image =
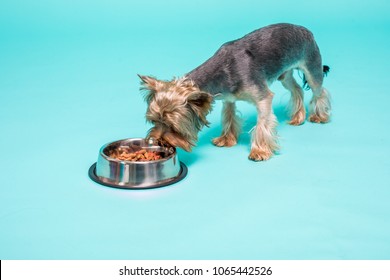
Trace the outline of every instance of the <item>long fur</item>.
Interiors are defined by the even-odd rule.
[[[223,105],[222,114],[222,129],[221,136],[213,139],[213,144],[220,147],[230,147],[236,144],[239,135],[241,131],[242,119],[237,116],[236,111],[236,106],[234,102],[225,101]]]
[[[256,161],[269,159],[272,155],[272,154],[280,149],[278,142],[278,137],[276,131],[277,121],[276,117],[273,112],[272,105],[273,93],[269,91],[269,95],[258,103],[257,106],[258,115],[257,119],[257,123],[255,127],[252,131],[251,140],[251,150],[249,158]]]
[[[329,122],[331,113],[331,101],[329,92],[324,88],[321,88],[318,94],[316,93],[313,94],[313,98],[310,103],[309,106],[309,110],[310,114],[309,119],[311,122],[320,123],[325,123]]]
[[[290,102],[288,107],[291,120],[288,122],[292,125],[299,125],[303,123],[305,119],[306,114],[305,109],[303,97],[303,91],[296,81],[293,76],[293,71],[291,70],[283,74],[279,79],[284,87],[291,92],[291,97]]]

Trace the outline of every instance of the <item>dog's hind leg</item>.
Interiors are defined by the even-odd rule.
[[[220,137],[217,137],[212,140],[213,144],[220,147],[229,147],[234,146],[237,142],[237,140],[241,130],[241,122],[239,118],[236,114],[236,106],[234,102],[224,101],[223,105],[222,116],[222,132]]]
[[[329,93],[323,86],[324,69],[321,62],[321,58],[319,53],[312,55],[310,60],[303,65],[303,66],[299,68],[303,71],[308,84],[312,90],[313,96],[310,102],[309,109],[309,121],[317,123],[326,123],[330,121],[331,107],[330,97]]]
[[[272,100],[274,95],[268,88],[260,93],[261,99],[256,101],[255,103],[257,110],[257,123],[252,131],[251,150],[249,155],[249,159],[256,161],[260,161],[269,159],[275,151],[279,149],[277,142],[276,129],[277,121],[272,108]]]
[[[290,119],[289,124],[294,125],[301,125],[305,121],[306,115],[303,96],[304,94],[302,89],[295,80],[293,76],[293,70],[291,69],[283,74],[278,78],[281,82],[284,87],[291,92],[291,97],[289,107]]]
[[[322,66],[320,71],[315,75],[312,74],[313,72],[306,71],[305,74],[307,78],[307,81],[313,92],[313,96],[310,102],[309,109],[309,121],[317,123],[325,123],[329,122],[330,118],[331,110],[330,96],[328,91],[322,86],[323,75],[322,70]]]

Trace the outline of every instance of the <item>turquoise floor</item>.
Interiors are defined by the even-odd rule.
[[[389,89],[390,7],[387,1],[193,1],[124,1],[119,0],[87,1],[6,1],[0,4],[0,259],[342,259],[390,259],[390,94]],[[333,119],[328,125],[307,123],[298,127],[288,126],[285,109],[290,95],[280,84],[273,85],[275,112],[277,116],[281,151],[269,161],[257,163],[248,161],[250,130],[255,124],[255,109],[246,103],[237,103],[246,125],[237,146],[230,148],[215,148],[210,141],[220,133],[221,104],[217,103],[208,118],[212,125],[201,132],[197,146],[191,154],[179,149],[179,157],[189,168],[188,176],[182,181],[166,188],[138,191],[120,190],[101,186],[88,179],[88,169],[96,161],[99,148],[107,142],[128,137],[142,137],[150,127],[144,120],[146,106],[140,93],[137,73],[167,79],[185,74],[211,56],[222,43],[239,37],[259,27],[276,22],[290,22],[306,26],[314,33],[322,52],[324,63],[332,67],[325,83],[333,98]],[[306,92],[306,104],[312,95]]]

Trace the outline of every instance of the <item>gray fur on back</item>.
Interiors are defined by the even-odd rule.
[[[220,93],[238,93],[246,88],[256,85],[261,91],[288,70],[303,66],[307,69],[310,69],[322,76],[322,64],[320,54],[312,33],[304,27],[290,24],[281,23],[267,26],[254,31],[239,39],[228,42],[222,45],[214,55],[204,63],[186,75],[198,85],[200,89],[208,92],[214,95]]]

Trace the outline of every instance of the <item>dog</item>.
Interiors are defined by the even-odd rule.
[[[330,121],[331,105],[329,92],[323,87],[323,78],[329,70],[329,66],[323,66],[320,51],[311,32],[304,27],[285,23],[280,23],[267,26],[256,30],[239,39],[228,42],[222,45],[212,57],[198,67],[180,78],[175,78],[170,81],[162,81],[150,76],[137,75],[141,78],[141,90],[145,92],[144,98],[147,104],[146,120],[154,126],[148,131],[147,138],[159,139],[172,145],[190,151],[197,141],[199,131],[205,126],[210,125],[206,118],[210,111],[215,100],[223,100],[222,119],[222,132],[220,136],[213,139],[213,144],[219,147],[230,147],[236,144],[241,130],[241,121],[236,112],[235,101],[244,100],[253,104],[257,111],[257,124],[252,130],[249,159],[255,161],[268,160],[273,154],[279,150],[278,139],[276,131],[277,121],[272,108],[272,102],[274,94],[268,87],[275,81],[279,80],[285,88],[291,92],[289,125],[301,125],[306,118],[302,87],[298,85],[293,76],[294,69],[300,70],[303,74],[304,83],[310,87],[313,93],[310,103],[308,121],[316,123],[326,123]]]

